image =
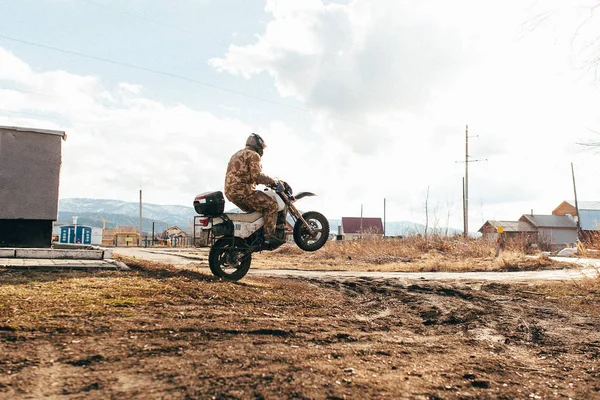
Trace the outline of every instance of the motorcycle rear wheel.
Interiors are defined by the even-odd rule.
[[[216,276],[225,280],[233,281],[237,281],[243,278],[247,273],[251,264],[251,254],[246,243],[242,238],[232,237],[218,239],[213,245],[209,253],[209,266],[212,273]]]
[[[300,219],[298,219],[295,224],[293,234],[295,243],[303,250],[311,252],[320,249],[327,241],[329,237],[329,231],[330,229],[328,220],[322,214],[313,211],[307,212],[302,215],[304,219],[311,227],[315,235],[311,235]]]

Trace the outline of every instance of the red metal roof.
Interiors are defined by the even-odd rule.
[[[383,234],[383,226],[381,218],[371,218],[349,217],[342,217],[342,221],[341,221],[343,233],[348,234],[368,233],[373,234]]]

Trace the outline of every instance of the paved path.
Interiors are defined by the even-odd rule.
[[[173,249],[129,247],[118,247],[113,249],[113,254],[117,254],[122,256],[133,257],[149,261],[167,263],[180,266],[204,261],[206,264],[208,261],[208,248],[192,249]]]
[[[106,260],[56,259],[47,259],[41,258],[37,259],[25,258],[0,258],[0,268],[45,268],[51,269],[56,268],[83,269],[128,269],[126,266],[112,260]]]
[[[250,269],[248,274],[252,276],[288,276],[317,278],[346,277],[352,278],[363,277],[390,279],[437,280],[461,280],[520,281],[545,280],[574,280],[586,277],[598,277],[600,269],[600,259],[588,259],[557,257],[551,257],[557,261],[572,263],[582,266],[571,269],[532,271],[504,272],[371,272],[349,271],[313,271],[282,269]],[[189,255],[189,250],[165,249],[125,248],[115,248],[114,253],[156,262],[164,262],[183,267],[200,262],[207,263],[208,249],[197,249],[197,254]]]
[[[598,277],[598,270],[593,268],[584,268],[580,269],[572,269],[533,271],[509,272],[371,272],[349,271],[317,271],[283,270],[250,269],[249,275],[260,276],[260,275],[277,276],[293,276],[319,278],[324,278],[345,277],[352,278],[365,277],[385,279],[428,280],[475,280],[498,281],[509,281],[556,280],[560,281],[581,279],[587,277],[593,278]]]

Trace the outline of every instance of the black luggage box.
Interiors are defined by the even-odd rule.
[[[222,191],[217,191],[215,192],[207,192],[197,195],[194,200],[194,208],[198,214],[206,216],[215,217],[223,214],[225,202]]]

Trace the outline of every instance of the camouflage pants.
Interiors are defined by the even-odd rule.
[[[230,198],[230,200],[244,212],[255,211],[263,213],[264,225],[264,231],[265,237],[274,236],[277,219],[278,206],[276,201],[261,191],[255,191],[254,193],[241,199],[235,198]]]

